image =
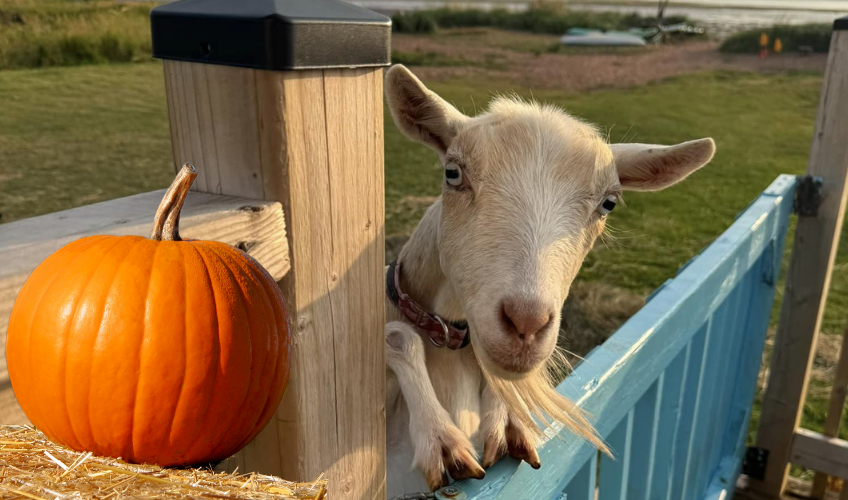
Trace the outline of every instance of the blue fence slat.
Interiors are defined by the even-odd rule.
[[[627,486],[629,478],[634,412],[630,411],[626,416],[614,429],[610,434],[607,440],[609,446],[614,455],[614,459],[605,455],[601,457],[599,493],[599,500],[627,500]]]
[[[596,484],[597,458],[597,453],[595,453],[590,460],[587,461],[565,488],[562,500],[595,500]]]
[[[729,410],[734,399],[740,364],[745,360],[741,351],[743,342],[749,333],[746,329],[747,319],[751,313],[750,306],[750,299],[755,287],[755,281],[760,280],[760,262],[755,267],[751,268],[738,286],[729,323],[727,347],[722,354],[726,361],[722,369],[722,374],[720,383],[721,391],[721,398],[716,401],[716,414],[712,422],[711,436],[712,440],[707,443],[709,448],[709,458],[708,462],[711,473],[718,468],[727,439],[731,439],[734,445],[736,441],[735,437],[729,438],[726,431],[729,419]]]
[[[668,500],[682,500],[690,456],[694,417],[700,395],[699,390],[706,366],[703,364],[706,353],[705,345],[709,331],[709,324],[702,326],[688,347],[688,363],[686,377],[684,381],[683,398],[681,413],[676,432],[674,447],[674,462],[672,468],[673,479],[671,493]]]
[[[721,350],[734,346],[733,330],[748,337],[747,329],[723,327],[713,337],[708,325],[734,320],[726,305],[734,290],[746,287],[745,277],[756,275],[763,262],[762,254],[783,243],[795,186],[794,177],[783,176],[741,214],[729,229],[653,296],[651,301],[583,362],[557,389],[590,413],[598,432],[607,439],[652,387],[658,388],[661,375],[686,352],[686,365],[679,414],[675,425],[668,468],[672,474],[667,500],[701,500],[725,467],[733,474],[736,460],[727,460],[723,449],[730,448],[739,456],[740,444],[729,444],[741,424],[746,421],[753,389],[725,376],[707,376],[716,366],[704,362],[720,361]],[[544,471],[536,471],[513,460],[503,460],[488,470],[485,481],[459,481],[456,485],[471,500],[534,498],[539,500],[558,499],[584,467],[597,460],[597,452],[581,441],[565,433],[563,439],[553,438],[544,441],[539,451]],[[661,425],[668,375],[663,375],[662,387],[655,402]],[[659,467],[655,462],[644,480],[653,492]],[[739,311],[747,326],[753,313],[767,318],[766,306],[754,312]],[[741,362],[753,357],[763,345],[746,346]],[[650,462],[660,458],[661,441],[652,441]],[[710,433],[721,438],[721,447],[708,446],[704,439]],[[600,491],[616,492],[613,488],[604,489],[604,468],[608,462],[601,462]],[[773,297],[773,276],[767,290],[755,291]],[[632,485],[637,479],[630,469],[626,482]],[[723,385],[718,388],[702,386],[705,381]],[[687,415],[695,419],[696,427],[687,426]],[[710,415],[718,415],[721,422],[709,422]],[[729,359],[726,367],[737,369]],[[723,429],[730,423],[734,422],[734,429]]]
[[[647,500],[652,474],[653,458],[657,433],[658,419],[659,415],[658,408],[662,382],[662,373],[658,379],[637,402],[634,409],[633,435],[631,450],[629,483],[627,485],[627,499],[632,500]]]
[[[725,391],[722,384],[728,358],[728,345],[731,335],[732,323],[740,288],[736,285],[725,300],[715,312],[711,320],[710,337],[705,363],[708,368],[706,372],[701,403],[695,417],[694,430],[690,454],[691,458],[683,498],[695,500],[704,489],[712,476],[712,467],[710,453],[713,444],[717,438],[717,410]]]
[[[698,465],[702,460],[698,447],[702,440],[704,416],[710,406],[711,387],[709,381],[714,372],[708,364],[717,342],[713,327],[715,318],[710,318],[705,326],[704,343],[698,352],[702,355],[699,378],[691,378],[695,386],[690,386],[695,395],[695,400],[692,412],[692,422],[688,440],[685,449],[686,459],[682,476],[676,477],[683,484],[680,500],[693,500],[694,485],[698,480]]]
[[[659,408],[658,433],[656,439],[649,499],[654,500],[668,500],[672,484],[674,456],[674,442],[682,412],[683,398],[683,386],[686,374],[689,350],[687,348],[677,356],[662,375],[662,382],[661,398]]]

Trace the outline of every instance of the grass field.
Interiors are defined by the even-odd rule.
[[[149,13],[154,4],[149,2],[118,3],[108,0],[67,1],[57,0],[0,0],[0,69],[57,66],[111,62],[131,62],[149,58],[151,51]]]
[[[689,75],[638,88],[577,94],[516,88],[517,93],[560,104],[573,113],[600,125],[614,141],[669,143],[710,135],[716,139],[719,152],[711,165],[681,185],[662,193],[626,195],[626,207],[616,211],[610,221],[616,241],[593,250],[580,274],[580,280],[602,281],[645,295],[658,286],[730,224],[741,210],[780,173],[801,173],[805,170],[822,76],[813,74],[774,74],[708,73]],[[5,222],[167,186],[172,178],[169,138],[162,72],[159,63],[146,63],[0,71],[0,221]],[[386,160],[387,234],[409,234],[425,208],[439,193],[442,174],[432,153],[403,139],[386,115]],[[514,90],[508,82],[476,81],[465,78],[434,83],[433,88],[468,114],[483,108],[494,93]],[[848,245],[843,245],[833,282],[833,290],[824,325],[825,333],[833,335],[841,332],[848,307]],[[823,421],[825,391],[819,391],[819,397],[808,400],[805,425],[817,430]]]

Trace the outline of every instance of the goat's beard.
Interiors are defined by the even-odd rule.
[[[587,418],[588,414],[569,400],[557,392],[555,386],[555,373],[567,373],[571,371],[571,365],[559,350],[555,350],[547,362],[520,379],[510,380],[493,375],[481,362],[480,364],[487,383],[497,397],[500,397],[508,409],[511,424],[530,430],[535,436],[537,447],[543,436],[552,433],[558,435],[563,427],[584,440],[609,456],[609,449]]]

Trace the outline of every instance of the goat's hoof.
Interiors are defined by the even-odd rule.
[[[508,453],[511,457],[527,462],[533,469],[539,469],[541,465],[532,434],[525,429],[510,422],[507,427],[506,434]]]
[[[440,470],[434,469],[426,474],[426,478],[428,486],[431,491],[435,491],[449,484],[449,478],[446,470]]]
[[[425,463],[421,464],[428,486],[434,491],[449,484],[450,477],[456,480],[471,478],[481,479],[485,477],[485,472],[476,459],[474,447],[466,435],[456,427],[446,426],[436,433],[427,441],[430,445],[426,455],[428,459]]]
[[[455,457],[451,458],[446,456],[444,460],[451,477],[456,480],[466,479],[470,478],[481,479],[485,478],[485,471],[477,462],[473,456]]]
[[[488,438],[484,444],[483,460],[481,465],[485,469],[489,468],[507,454],[508,448],[504,434],[499,435]]]

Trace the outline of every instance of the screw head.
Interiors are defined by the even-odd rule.
[[[459,492],[458,491],[455,487],[449,486],[443,489],[441,493],[443,494],[441,495],[448,497],[452,497],[456,496]]]

